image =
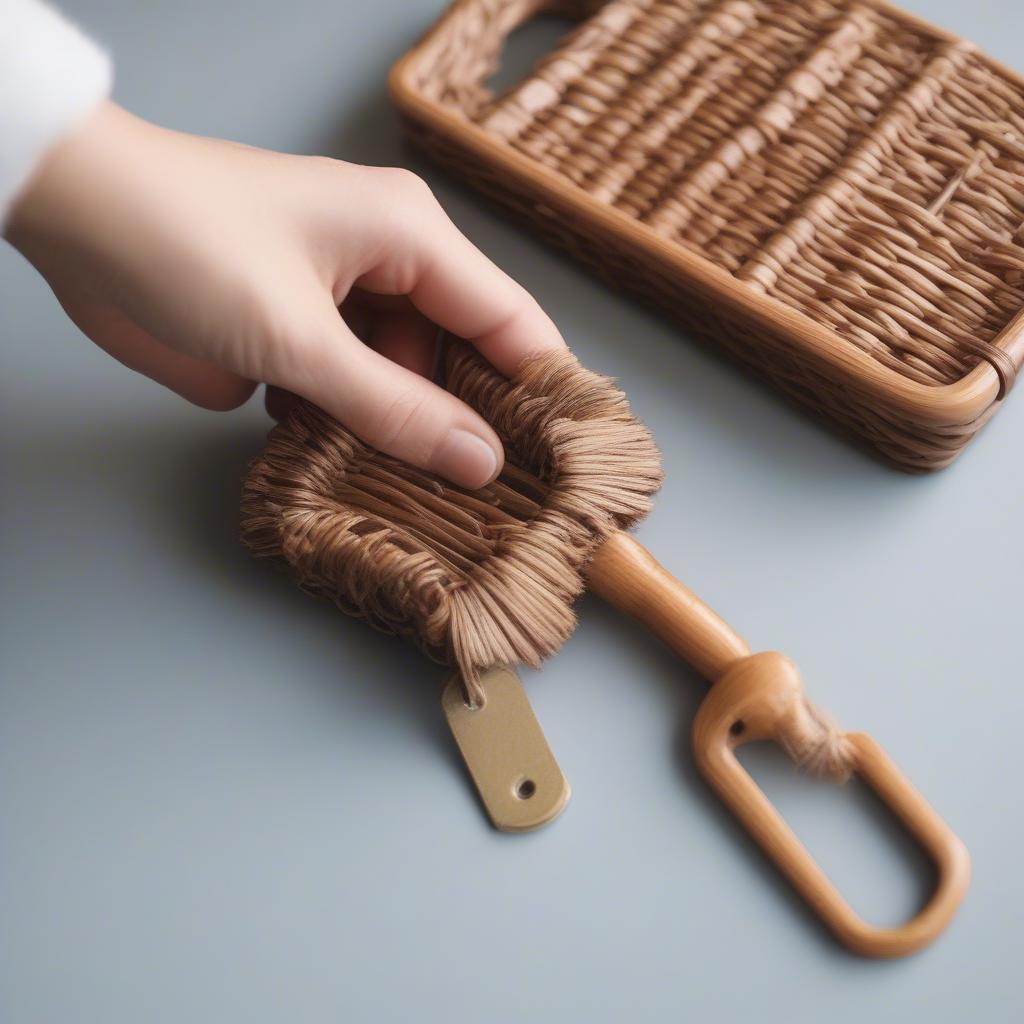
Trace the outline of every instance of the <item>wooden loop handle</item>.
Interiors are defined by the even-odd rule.
[[[711,690],[699,708],[693,724],[693,750],[700,772],[775,864],[841,942],[855,952],[872,957],[898,957],[915,952],[932,942],[951,920],[969,885],[970,861],[966,848],[871,737],[862,733],[845,733],[855,773],[862,778],[933,860],[937,869],[937,885],[928,903],[912,920],[895,928],[871,926],[857,916],[735,756],[736,747],[754,740],[773,740],[787,746],[786,731],[804,700],[802,683],[793,665],[779,653],[759,653],[735,665]]]
[[[803,746],[811,715],[796,668],[782,655],[769,652],[754,655],[732,628],[662,567],[638,542],[622,532],[607,539],[587,568],[591,588],[616,607],[643,622],[713,684],[693,722],[693,752],[702,775],[837,938],[855,952],[880,958],[907,955],[929,944],[949,922],[966,892],[970,875],[969,855],[963,844],[871,738],[861,733],[836,733],[848,768],[863,778],[934,861],[938,871],[937,887],[925,908],[909,922],[893,929],[869,926],[855,914],[735,756],[737,746],[755,740],[775,740],[791,754]]]

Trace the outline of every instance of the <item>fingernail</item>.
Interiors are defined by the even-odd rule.
[[[465,487],[478,488],[490,482],[497,472],[498,462],[494,450],[487,441],[465,429],[457,428],[451,430],[434,454],[432,466],[435,472]]]

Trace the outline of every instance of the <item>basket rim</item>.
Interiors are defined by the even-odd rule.
[[[618,236],[619,240],[706,291],[709,301],[724,303],[761,326],[784,333],[799,355],[825,365],[831,378],[927,425],[953,426],[973,423],[1004,397],[997,371],[984,359],[957,381],[936,386],[913,381],[871,358],[837,332],[772,296],[758,293],[706,257],[668,239],[618,208],[599,202],[574,183],[522,153],[463,116],[423,94],[416,86],[416,71],[456,10],[485,0],[460,0],[449,7],[390,69],[387,88],[400,111],[472,151],[474,155],[523,180],[547,202],[567,210],[592,226]],[[991,343],[1009,355],[1019,370],[1024,360],[1024,307],[1000,330]],[[964,43],[962,38],[881,0],[859,1],[941,41]],[[972,53],[993,71],[1024,89],[1024,78],[969,43]],[[536,14],[546,5],[538,0]]]

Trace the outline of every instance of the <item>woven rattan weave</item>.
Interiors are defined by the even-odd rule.
[[[864,439],[902,468],[919,471],[947,465],[1009,392],[1024,351],[1024,81],[966,43],[879,3],[830,0],[574,0],[459,0],[392,72],[391,87],[413,137],[449,167],[524,216],[612,283],[657,303],[692,331],[732,353],[808,408]],[[544,9],[568,14],[580,23],[526,78],[497,96],[487,88],[509,32]]]

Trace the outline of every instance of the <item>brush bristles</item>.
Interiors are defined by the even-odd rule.
[[[571,603],[583,588],[582,569],[595,548],[614,530],[628,527],[645,515],[662,478],[658,453],[646,428],[630,412],[625,398],[609,380],[587,371],[568,353],[530,359],[513,381],[502,377],[467,345],[453,344],[447,356],[447,387],[492,424],[506,448],[507,466],[498,482],[471,493],[369,448],[320,409],[303,402],[272,431],[263,455],[252,465],[242,498],[242,537],[257,555],[283,556],[305,589],[332,599],[345,611],[418,643],[428,656],[459,668],[470,699],[479,699],[478,673],[496,664],[538,664],[565,641],[576,623]]]

